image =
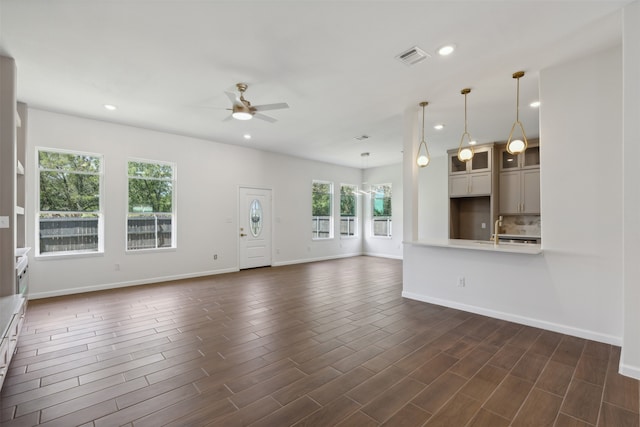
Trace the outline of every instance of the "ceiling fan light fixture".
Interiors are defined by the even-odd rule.
[[[234,105],[233,108],[232,116],[234,119],[241,120],[250,120],[253,116],[251,112],[250,108],[244,105]]]
[[[425,139],[425,126],[424,122],[425,108],[429,103],[425,101],[419,104],[422,108],[422,138],[418,148],[418,151],[416,161],[417,165],[421,168],[426,167],[430,162],[430,157],[427,145]]]
[[[519,79],[525,75],[525,71],[517,71],[512,76],[517,82],[516,114],[516,119],[512,126],[506,145],[507,152],[512,155],[517,155],[522,153],[526,150],[528,145],[526,135],[522,124],[519,119]],[[519,126],[522,137],[522,139],[514,138],[514,130]]]
[[[232,117],[238,120],[249,120],[253,117],[252,116],[250,113],[242,112],[235,112],[231,115],[234,116]]]

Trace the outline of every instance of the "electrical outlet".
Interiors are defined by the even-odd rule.
[[[7,216],[0,216],[0,228],[9,228],[10,223],[9,222],[9,217]]]
[[[482,229],[486,229],[486,224],[484,221],[482,224],[481,222],[481,227]]]
[[[214,260],[217,260],[218,258],[218,254],[214,254],[213,257]]]
[[[114,269],[115,271],[119,271],[120,269],[120,264],[116,263],[115,265],[114,263]]]
[[[465,278],[464,276],[459,276],[457,282],[457,286],[460,287],[465,287],[466,283]]]

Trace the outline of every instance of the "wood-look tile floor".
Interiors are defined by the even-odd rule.
[[[617,374],[620,351],[617,347],[401,298],[402,261],[367,257],[356,258],[252,270],[210,277],[34,301],[30,302],[25,325],[1,395],[1,426],[262,426],[510,426],[639,426],[639,382]]]

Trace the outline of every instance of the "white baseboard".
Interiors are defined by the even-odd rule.
[[[387,254],[368,252],[366,252],[361,255],[376,257],[394,259],[402,260],[403,256],[401,255]]]
[[[298,264],[313,262],[330,260],[337,259],[354,257],[364,255],[361,253],[353,253],[349,254],[344,254],[328,256],[324,257],[308,258],[293,260],[284,261],[276,262],[272,263],[272,266],[282,266]]]
[[[619,372],[620,374],[640,380],[640,367],[627,365],[621,363],[619,367]]]
[[[75,288],[56,290],[57,291],[31,293],[27,296],[29,300],[68,295],[89,292],[119,288],[142,285],[150,284],[169,281],[185,279],[235,272],[239,271],[237,267],[225,269],[199,272],[169,276],[155,277],[123,282],[107,283],[98,285]]]
[[[618,346],[622,346],[622,338],[597,332],[555,323],[542,320],[489,309],[461,303],[454,301],[436,298],[410,292],[403,291],[401,296],[411,299],[443,306],[483,315],[520,324],[548,330],[595,341],[601,342]]]

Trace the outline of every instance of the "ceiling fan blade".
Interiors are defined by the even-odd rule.
[[[225,93],[232,103],[234,105],[242,105],[242,103],[238,95],[234,93],[229,92],[225,92]]]
[[[256,111],[263,111],[281,109],[285,109],[289,108],[289,107],[287,103],[275,103],[273,104],[268,104],[253,106],[252,108]]]
[[[278,122],[276,121],[278,120],[274,118],[260,113],[255,113],[254,112],[253,117],[272,123]]]

